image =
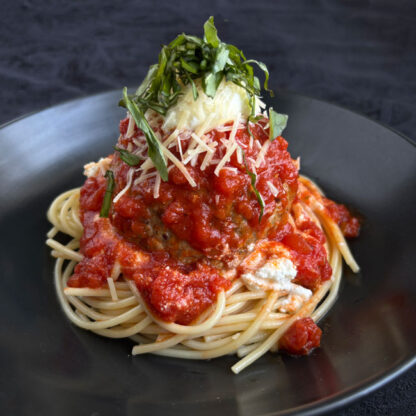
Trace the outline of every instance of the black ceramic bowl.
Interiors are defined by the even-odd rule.
[[[105,339],[77,328],[66,320],[57,302],[52,281],[53,262],[44,243],[48,225],[45,214],[49,204],[59,192],[83,184],[82,165],[110,153],[117,137],[118,122],[124,113],[116,106],[121,93],[117,91],[69,102],[10,123],[0,128],[0,222],[1,236],[0,267],[2,278],[0,293],[0,312],[2,333],[0,350],[1,372],[0,410],[2,414],[87,415],[167,415],[216,415],[313,414],[335,408],[375,388],[407,368],[416,360],[416,238],[416,148],[410,141],[397,133],[353,112],[313,99],[282,92],[273,104],[275,108],[290,115],[288,127],[284,135],[289,142],[292,157],[301,156],[302,172],[316,180],[331,198],[346,203],[364,218],[361,236],[350,245],[363,271],[356,276],[346,268],[338,301],[321,323],[323,330],[322,346],[307,357],[295,358],[269,353],[237,376],[229,370],[236,357],[227,357],[206,362],[188,361],[152,356],[131,357],[131,341]]]

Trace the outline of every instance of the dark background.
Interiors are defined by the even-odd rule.
[[[200,35],[203,23],[210,14],[214,15],[221,39],[239,46],[248,57],[260,60],[267,64],[272,75],[270,84],[276,89],[284,89],[327,100],[365,114],[415,139],[416,119],[416,1],[323,1],[274,1],[270,0],[232,1],[213,0],[208,2],[177,0],[155,1],[65,1],[61,0],[25,1],[0,0],[0,123],[69,99],[121,87],[138,85],[145,74],[148,66],[156,61],[159,45],[169,42],[180,31]],[[408,416],[416,414],[416,369],[414,368],[390,384],[335,414],[344,416],[397,414]]]

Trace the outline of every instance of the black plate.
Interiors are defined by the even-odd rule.
[[[121,94],[117,91],[69,102],[7,124],[0,131],[0,176],[1,180],[0,221],[1,236],[0,265],[2,273],[0,292],[0,310],[2,334],[0,357],[2,384],[0,398],[4,414],[87,415],[149,414],[247,415],[300,413],[311,414],[335,408],[367,393],[406,369],[415,362],[416,344],[416,286],[413,281],[416,274],[416,190],[416,148],[406,139],[395,132],[350,111],[313,99],[282,92],[274,104],[278,110],[290,114],[289,126],[285,132],[293,156],[301,155],[302,171],[316,180],[332,198],[346,203],[358,210],[365,220],[360,238],[350,244],[363,271],[358,276],[345,269],[339,301],[321,323],[324,333],[322,346],[310,356],[298,359],[268,354],[239,375],[233,375],[229,368],[237,358],[227,357],[206,362],[188,361],[152,356],[130,357],[131,342],[127,340],[108,340],[74,327],[66,320],[57,303],[52,280],[53,262],[44,243],[48,225],[44,214],[53,197],[67,188],[82,185],[82,164],[110,153],[118,135],[117,128],[124,111],[116,106]]]

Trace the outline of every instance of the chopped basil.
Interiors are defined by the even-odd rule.
[[[181,56],[180,61],[183,69],[184,69],[187,71],[192,73],[193,74],[198,74],[198,66],[196,62],[192,62],[192,61],[189,62],[185,61]]]
[[[189,82],[191,83],[193,95],[194,100],[197,100],[199,93],[198,95],[198,91],[195,83],[189,76]]]
[[[211,98],[214,98],[217,89],[222,79],[222,75],[219,73],[215,73],[209,72],[204,76],[202,84],[206,95]]]
[[[205,23],[204,26],[204,41],[208,44],[215,48],[219,47],[220,41],[217,35],[217,30],[214,24],[214,19],[212,15]]]
[[[216,74],[217,73],[223,71],[227,62],[229,56],[229,52],[225,44],[222,43],[217,49],[214,64],[213,62],[212,72]]]
[[[162,180],[167,181],[168,179],[168,174],[166,162],[161,149],[161,145],[155,134],[149,125],[142,111],[135,102],[128,97],[127,92],[126,86],[123,90],[123,102],[126,107],[129,111],[135,121],[138,128],[142,130],[146,138],[148,146],[148,154],[154,164],[156,168],[159,172]]]
[[[283,130],[286,128],[288,117],[287,115],[278,113],[273,110],[273,108],[269,108],[269,121],[270,125],[269,130],[269,139],[272,141],[282,134]]]
[[[113,172],[111,170],[107,170],[105,174],[105,178],[107,179],[107,184],[105,193],[100,212],[100,217],[108,217],[110,208],[111,206],[112,199],[112,195],[114,190],[114,185],[115,185]]]
[[[137,166],[140,162],[142,159],[138,156],[128,151],[115,146],[114,149],[120,153],[120,157],[124,162],[130,166]]]
[[[264,89],[269,92],[272,97],[274,96],[273,91],[268,89],[269,73],[267,67],[264,63],[256,60],[251,60],[253,59],[249,60],[246,60],[246,61],[242,63],[246,65],[252,63],[253,63],[259,66],[259,68],[265,73]],[[257,77],[254,77],[254,82],[259,84],[259,81]],[[256,87],[259,88],[259,86]]]

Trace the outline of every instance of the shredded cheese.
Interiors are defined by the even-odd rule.
[[[207,151],[212,153],[213,152],[212,148],[210,148],[204,140],[205,140],[208,138],[204,135],[203,134],[200,138],[197,134],[193,133],[192,132],[191,136],[199,145]]]
[[[266,140],[266,141],[261,148],[257,157],[255,164],[256,168],[262,166],[260,165],[264,162],[265,154],[266,154],[271,142],[268,140]]]
[[[159,192],[161,180],[160,174],[157,174],[155,180],[155,182],[153,194],[154,199],[160,198],[159,197]]]
[[[210,153],[207,152],[204,159],[201,164],[200,169],[202,171],[204,171],[206,168],[211,162],[215,153],[215,148],[217,145],[217,143],[215,141],[212,145],[213,147],[213,151],[214,152]]]
[[[135,186],[140,183],[144,181],[145,180],[155,177],[157,175],[157,171],[153,171],[149,173],[146,173],[148,174],[142,173],[133,183],[134,187]]]
[[[240,164],[244,163],[243,162],[243,152],[241,147],[238,147],[237,150],[237,162]]]
[[[276,187],[275,187],[271,181],[267,181],[267,184],[269,188],[272,193],[273,196],[276,197],[278,196],[278,191]]]
[[[182,162],[183,160],[183,154],[181,142],[181,138],[178,134],[177,139],[177,144],[178,148],[181,158]]]
[[[132,184],[132,180],[134,172],[134,168],[130,168],[127,174],[127,183],[125,187],[114,197],[113,201],[114,205],[128,190],[131,186]]]
[[[238,145],[235,141],[228,149],[224,156],[218,164],[214,172],[216,176],[219,176],[219,173],[223,167],[230,159],[232,155],[235,151],[237,149]]]
[[[184,166],[185,165],[191,161],[194,157],[194,156],[198,155],[204,151],[199,147],[197,147],[197,148],[190,151],[186,153],[186,157],[187,156],[183,161]]]
[[[237,116],[234,121],[231,132],[229,137],[229,141],[232,142],[236,139],[235,138],[241,115],[241,113],[238,113]]]
[[[170,143],[174,142],[177,137],[179,136],[180,131],[177,129],[175,129],[172,134],[170,134],[166,140],[163,143],[164,146],[168,146]]]
[[[177,159],[175,155],[170,152],[169,150],[162,146],[161,149],[165,156],[171,160],[175,165],[184,175],[192,187],[196,187],[196,183],[192,177],[187,170],[183,163]]]
[[[130,113],[128,113],[129,121],[129,122],[127,130],[126,135],[127,138],[131,138],[133,136],[135,127],[135,122],[133,118]]]

